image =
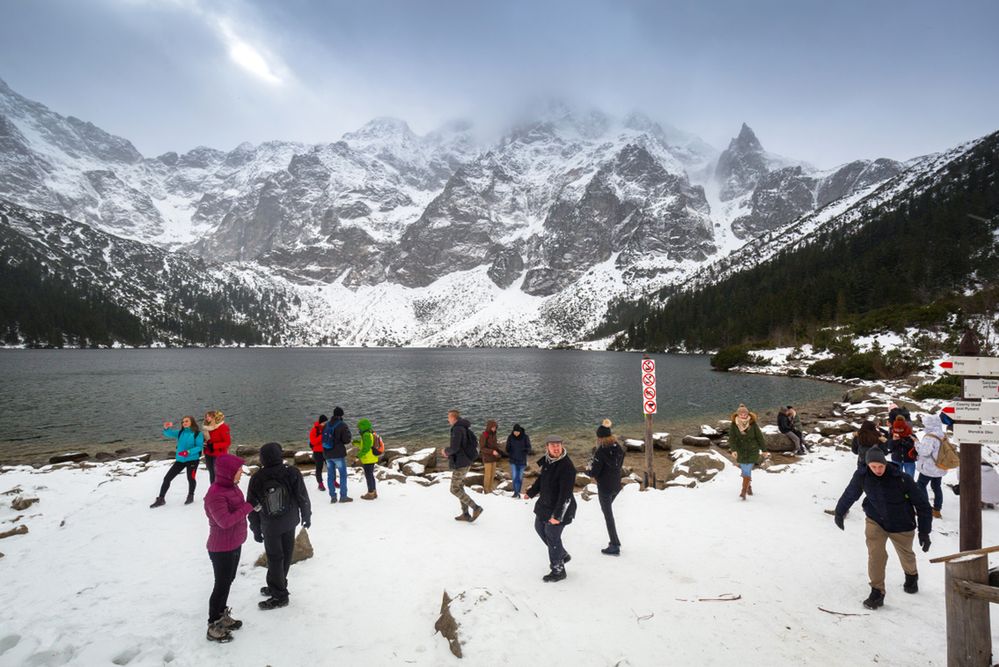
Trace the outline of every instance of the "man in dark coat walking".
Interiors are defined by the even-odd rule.
[[[442,455],[447,457],[452,474],[450,490],[451,494],[458,498],[461,505],[461,513],[455,517],[455,521],[474,522],[483,511],[482,507],[476,504],[468,495],[464,487],[464,480],[474,459],[478,457],[477,444],[469,421],[461,417],[458,410],[449,410],[447,416],[450,427],[450,444],[448,448],[440,450]]]
[[[835,524],[844,531],[844,517],[852,505],[864,494],[863,508],[866,515],[865,533],[868,551],[868,565],[871,593],[863,603],[868,609],[877,609],[885,603],[885,571],[888,558],[886,543],[890,539],[897,553],[905,574],[904,592],[915,594],[918,590],[918,577],[916,557],[912,547],[917,525],[913,515],[918,516],[918,541],[924,552],[929,550],[932,521],[931,507],[925,491],[895,463],[887,463],[883,450],[874,446],[866,454],[866,467],[858,468],[838,502],[835,512]]]
[[[266,585],[260,592],[269,598],[261,601],[259,607],[266,610],[286,606],[288,602],[287,576],[291,563],[295,539],[295,530],[300,522],[307,529],[311,524],[311,504],[302,475],[297,469],[284,464],[281,446],[276,442],[264,444],[260,451],[261,468],[251,478],[248,486],[247,501],[257,510],[249,515],[250,527],[257,542],[263,542],[267,559]]]
[[[541,469],[541,473],[529,490],[524,495],[525,500],[539,495],[535,508],[535,530],[548,549],[551,572],[543,577],[544,582],[557,582],[566,578],[565,565],[571,558],[564,548],[561,535],[565,527],[572,522],[576,509],[576,502],[573,493],[576,475],[576,469],[563,446],[562,437],[551,435],[546,438],[546,455],[537,461]]]

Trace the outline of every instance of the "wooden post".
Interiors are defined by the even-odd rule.
[[[645,418],[645,457],[646,469],[644,475],[645,489],[657,489],[657,484],[654,463],[654,447],[652,437],[652,429],[653,413],[658,403],[655,384],[655,364],[647,354],[642,356],[643,400],[643,410]],[[651,373],[651,378],[646,374]]]
[[[654,447],[652,438],[653,418],[651,414],[645,414],[645,448],[646,470],[645,476],[646,488],[657,489],[657,484],[653,458]]]
[[[988,584],[988,560],[986,555],[976,555],[948,561],[945,566],[945,588],[948,667],[986,667],[991,664],[991,635],[989,601],[964,595],[960,583]]]
[[[961,551],[968,551],[981,548],[982,544],[981,472],[981,444],[973,443],[961,443],[959,468],[960,502],[959,543]],[[973,331],[969,328],[965,332],[959,345],[959,351],[962,355],[975,356],[980,355],[980,346]],[[962,400],[967,396],[966,386],[968,378],[962,378]]]

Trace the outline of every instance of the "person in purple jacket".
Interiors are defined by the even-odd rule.
[[[242,473],[243,460],[237,456],[226,454],[217,457],[215,482],[211,485],[204,499],[205,510],[209,523],[209,534],[207,546],[214,573],[214,586],[209,602],[209,610],[207,640],[225,643],[233,639],[231,631],[242,627],[242,621],[231,618],[231,610],[227,605],[228,596],[238,568],[242,545],[247,537],[247,517],[253,510],[238,486]]]

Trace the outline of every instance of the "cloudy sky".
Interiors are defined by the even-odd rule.
[[[561,97],[619,114],[637,108],[723,148],[745,120],[768,149],[826,167],[859,157],[909,158],[999,129],[999,1],[987,0],[889,2],[882,0],[690,0],[683,3],[660,0],[0,0],[0,77],[19,93],[131,139],[146,156],[203,145],[228,149],[245,140],[289,139],[312,142],[333,140],[378,115],[398,116],[423,133],[450,119],[467,117],[496,126],[534,98]]]

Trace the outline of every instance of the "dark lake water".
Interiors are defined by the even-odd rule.
[[[368,417],[389,446],[441,443],[447,435],[446,411],[455,406],[480,430],[488,418],[497,419],[503,437],[517,421],[536,439],[552,431],[590,443],[601,418],[613,419],[617,433],[638,435],[641,431],[640,355],[623,353],[505,349],[168,349],[160,350],[0,350],[0,461],[28,460],[71,449],[109,451],[126,446],[147,448],[171,445],[160,436],[161,422],[220,408],[226,415],[236,444],[258,445],[271,440],[306,450],[306,433],[317,415],[342,405],[353,430],[358,418]],[[656,355],[660,404],[655,429],[683,419],[711,421],[730,415],[740,401],[761,412],[785,405],[832,399],[842,393],[837,385],[802,379],[711,372],[706,356]]]

